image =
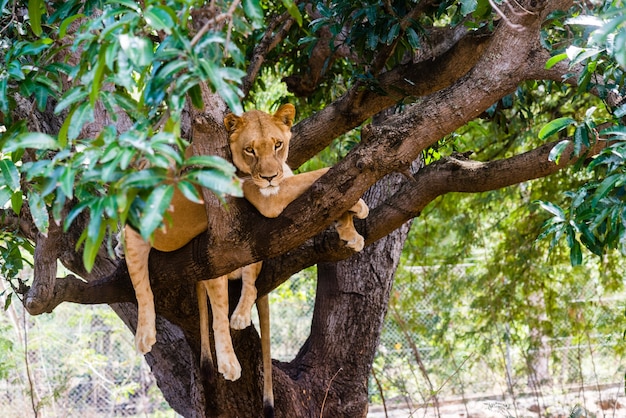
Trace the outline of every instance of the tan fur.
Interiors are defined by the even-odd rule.
[[[274,115],[254,110],[245,113],[240,117],[230,114],[223,120],[230,135],[230,146],[235,166],[245,175],[243,187],[245,198],[253,204],[262,215],[272,218],[279,216],[286,206],[303,193],[329,169],[325,169],[294,175],[286,163],[292,124],[295,114],[293,105],[288,104],[280,107]],[[258,299],[255,283],[263,262],[257,262],[224,276],[198,283],[196,287],[200,314],[201,340],[201,365],[212,365],[208,328],[209,324],[207,294],[213,314],[213,327],[218,370],[227,380],[237,380],[241,374],[241,368],[233,349],[229,328],[244,329],[251,324],[250,311],[256,300],[260,319],[264,377],[264,406],[273,410],[273,399],[271,375],[271,359],[269,339],[269,309],[267,295]],[[135,340],[137,348],[142,353],[149,352],[156,339],[154,303],[148,275],[148,257],[151,246],[134,229],[125,226],[125,248],[127,264],[138,302],[138,322]],[[152,246],[161,251],[173,251],[182,247],[208,227],[204,206],[189,201],[176,190],[169,213],[171,223],[155,234]],[[363,239],[354,228],[353,217],[365,218],[370,210],[360,198],[357,203],[335,223],[340,237],[351,248],[359,252],[363,247]],[[242,277],[242,295],[228,323],[228,289],[227,280]]]

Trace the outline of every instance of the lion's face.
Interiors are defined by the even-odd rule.
[[[230,145],[234,165],[242,172],[251,176],[254,182],[264,194],[269,195],[276,193],[283,178],[291,173],[285,162],[287,158],[292,125],[295,114],[295,107],[290,104],[285,104],[273,115],[255,110],[246,112],[239,117],[232,114],[227,115],[223,121],[230,135]]]

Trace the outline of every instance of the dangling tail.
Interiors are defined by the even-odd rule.
[[[265,418],[274,418],[274,398],[273,393],[272,370],[270,339],[269,306],[268,295],[260,297],[256,301],[259,318],[261,338],[261,342],[263,366],[263,410]]]
[[[200,369],[203,381],[210,382],[215,378],[215,374],[211,352],[209,334],[209,320],[208,315],[207,292],[204,281],[200,281],[196,283],[196,288],[199,312],[200,320],[201,352],[200,361]]]

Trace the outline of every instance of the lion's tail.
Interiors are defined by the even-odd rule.
[[[256,301],[260,325],[262,357],[263,363],[263,390],[264,418],[274,418],[274,398],[273,393],[272,370],[270,339],[269,306],[268,296],[266,295],[259,297]]]
[[[200,369],[202,377],[206,382],[210,382],[214,379],[215,374],[211,352],[209,334],[209,320],[207,298],[207,291],[204,282],[200,281],[196,283],[196,289],[200,320],[201,351],[200,362]]]

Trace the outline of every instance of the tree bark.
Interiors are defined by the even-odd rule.
[[[367,410],[367,380],[376,349],[394,275],[410,221],[435,197],[453,191],[473,192],[489,190],[550,174],[575,160],[564,153],[559,165],[546,161],[553,144],[497,162],[478,163],[453,155],[406,177],[392,172],[406,172],[425,149],[476,116],[529,78],[559,78],[565,70],[559,66],[544,71],[547,53],[540,48],[539,29],[544,17],[554,9],[570,5],[569,1],[525,3],[526,10],[510,17],[525,28],[523,33],[501,21],[493,34],[456,29],[440,33],[430,50],[417,60],[380,74],[379,81],[388,94],[371,91],[360,83],[339,99],[295,127],[289,163],[295,168],[328,145],[330,141],[407,96],[420,96],[421,101],[381,124],[364,128],[360,145],[276,219],[265,219],[242,199],[228,199],[228,210],[210,193],[204,195],[209,220],[208,231],[178,251],[166,254],[153,251],[150,257],[151,284],[157,303],[157,343],[146,357],[169,404],[183,416],[255,417],[262,413],[260,344],[255,328],[232,332],[235,349],[242,366],[242,379],[229,383],[219,376],[210,381],[199,373],[199,335],[195,282],[223,274],[255,261],[266,260],[257,284],[260,295],[271,291],[299,270],[318,263],[318,281],[314,315],[309,338],[291,363],[274,362],[274,381],[277,417],[364,417]],[[125,264],[101,252],[92,273],[85,272],[74,245],[81,231],[81,219],[58,241],[60,249],[50,245],[58,232],[52,227],[50,237],[35,237],[31,225],[21,229],[39,244],[35,254],[36,278],[26,303],[32,313],[48,312],[63,301],[110,304],[134,333],[136,321],[136,307]],[[193,140],[194,152],[230,156],[222,120],[226,109],[222,101],[204,90],[205,111],[191,111],[182,131]],[[372,210],[368,219],[356,224],[367,240],[364,252],[352,256],[328,226],[364,193]],[[52,256],[89,282],[70,277],[56,279],[49,263]],[[238,297],[237,283],[231,283],[231,307]],[[5,216],[3,222],[17,224],[15,217]],[[259,44],[271,49],[271,42]]]

